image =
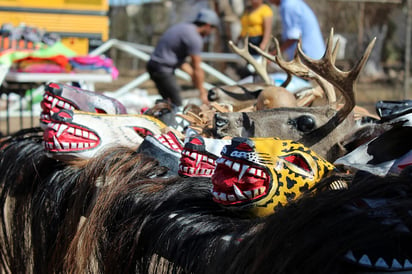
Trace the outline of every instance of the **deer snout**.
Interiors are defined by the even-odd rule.
[[[217,101],[219,97],[218,95],[218,91],[217,93],[216,88],[213,88],[209,90],[208,93],[208,100],[211,102]]]
[[[226,128],[228,126],[229,122],[229,120],[218,113],[217,112],[214,116],[214,127],[213,125],[214,134],[217,138],[221,138],[225,136],[225,134],[223,134],[224,128]]]
[[[216,115],[215,113],[215,120],[214,118],[216,128],[221,128],[227,125],[229,121],[227,120],[229,119],[224,118],[224,117],[217,113]]]

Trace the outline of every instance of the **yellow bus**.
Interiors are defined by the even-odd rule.
[[[109,31],[108,4],[108,0],[0,0],[0,25],[7,23],[17,26],[22,24],[52,33],[56,33],[62,38],[62,42],[68,47],[80,55],[84,55],[108,39]]]

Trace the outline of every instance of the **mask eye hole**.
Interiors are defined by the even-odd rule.
[[[150,130],[143,128],[138,127],[134,127],[135,132],[143,138],[149,135],[153,136],[154,134]]]
[[[235,145],[237,150],[248,151],[252,151],[254,148],[254,144],[250,139],[241,137],[234,137],[232,140],[232,144]]]
[[[98,113],[106,114],[107,112],[104,110],[99,108],[95,108],[95,112]]]
[[[286,157],[285,156],[284,160],[291,163],[308,172],[311,172],[311,169],[309,165],[305,159],[299,155],[290,155]]]

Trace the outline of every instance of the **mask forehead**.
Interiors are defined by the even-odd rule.
[[[263,155],[266,154],[270,157],[276,157],[280,155],[282,155],[289,151],[290,151],[294,148],[291,145],[292,141],[288,140],[283,140],[276,138],[251,138],[255,145],[256,149],[258,153]],[[299,146],[300,144],[296,143],[298,147]]]
[[[261,159],[265,161],[266,165],[270,166],[274,164],[278,166],[280,162],[292,163],[305,169],[312,171],[314,176],[317,176],[324,169],[333,169],[333,165],[321,157],[315,152],[302,144],[291,140],[283,140],[276,138],[251,138],[255,144],[256,150],[259,154]],[[289,165],[292,169],[297,170],[295,169]]]

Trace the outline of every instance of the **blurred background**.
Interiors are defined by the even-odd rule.
[[[335,34],[342,36],[341,43],[344,52],[340,57],[342,63],[347,62],[349,66],[356,60],[373,37],[378,37],[378,42],[371,57],[375,62],[375,70],[368,73],[377,75],[392,69],[402,69],[405,57],[407,17],[408,13],[407,1],[389,1],[379,0],[375,1],[333,0],[306,0],[318,17],[325,39],[328,37],[330,29],[334,28]],[[217,10],[222,20],[220,29],[209,45],[208,51],[228,52],[227,41],[237,36],[240,30],[239,18],[243,11],[244,0],[203,1],[199,0],[156,1],[110,0],[109,16],[110,20],[110,26],[109,37],[146,45],[154,45],[165,30],[170,25],[183,20],[188,20],[199,8],[208,6]],[[271,6],[274,10],[275,18],[273,25],[273,35],[277,37],[280,33],[280,20],[275,6]],[[123,66],[132,66],[125,69],[133,68],[133,63],[129,64],[119,56]]]
[[[340,37],[341,47],[337,65],[343,69],[349,69],[360,57],[367,45],[373,37],[377,37],[377,42],[367,65],[361,77],[359,89],[374,90],[374,97],[370,98],[395,99],[409,98],[412,94],[409,89],[410,31],[410,16],[411,10],[410,3],[405,0],[371,0],[367,1],[355,0],[306,0],[317,16],[326,40],[332,27],[336,37]],[[227,45],[227,41],[236,38],[240,30],[239,19],[245,5],[243,0],[202,1],[198,0],[154,1],[110,0],[109,14],[110,22],[109,37],[124,41],[153,46],[167,27],[179,21],[186,20],[200,8],[206,6],[216,9],[221,19],[221,26],[215,36],[210,39],[206,51],[217,52],[230,52]],[[124,77],[134,76],[145,65],[124,53],[112,51],[111,55]],[[273,24],[273,36],[280,36],[280,20],[276,7],[272,6],[275,16]],[[232,67],[220,62],[212,64],[222,72],[235,78]],[[363,100],[361,95],[357,100]]]
[[[95,83],[95,91],[117,91],[145,73],[145,61],[130,53],[130,49],[134,52],[139,50],[148,54],[164,31],[171,25],[181,21],[190,21],[199,9],[206,7],[215,9],[221,19],[221,24],[214,35],[210,37],[205,45],[204,52],[217,56],[204,60],[212,67],[235,81],[241,80],[243,76],[239,72],[239,64],[217,57],[219,53],[231,53],[227,41],[236,39],[240,31],[239,19],[244,10],[246,0],[176,0],[172,1],[158,0],[35,0],[0,0],[0,22],[3,34],[13,35],[13,32],[8,32],[7,25],[18,26],[32,26],[33,28],[24,28],[26,36],[37,36],[36,31],[54,33],[60,38],[62,43],[80,55],[88,54],[112,41],[121,41],[127,50],[112,47],[100,52],[112,60],[119,72],[118,77],[109,83]],[[360,57],[367,45],[376,36],[377,41],[367,64],[358,82],[356,98],[358,104],[373,112],[377,100],[399,100],[412,98],[410,75],[412,0],[306,0],[317,16],[325,39],[329,36],[330,30],[334,29],[334,39],[339,39],[341,45],[336,64],[341,70],[349,70]],[[280,19],[276,7],[272,5],[275,17],[272,28],[273,36],[279,37],[281,30]],[[143,79],[138,87],[152,93],[156,92],[150,80]],[[222,84],[221,80],[208,73],[206,81],[214,85]],[[188,82],[187,89],[191,88]]]

